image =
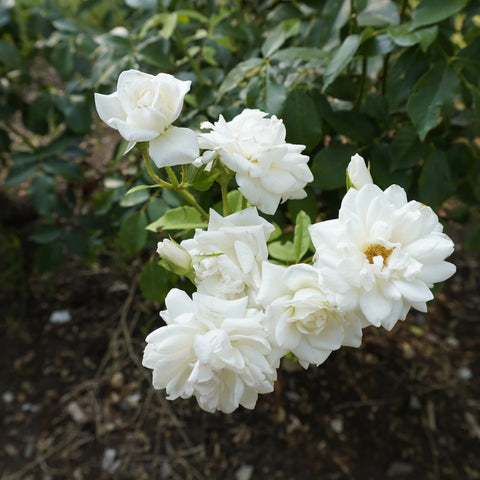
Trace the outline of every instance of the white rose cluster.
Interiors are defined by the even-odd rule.
[[[148,335],[143,365],[153,369],[154,387],[166,389],[170,398],[195,396],[203,410],[230,412],[239,406],[253,408],[259,393],[271,392],[281,358],[291,351],[304,368],[323,363],[332,352],[343,346],[360,347],[363,328],[370,325],[392,328],[398,320],[404,320],[409,308],[426,311],[426,302],[433,298],[430,288],[455,273],[455,266],[445,260],[453,251],[453,242],[443,232],[437,216],[430,208],[415,201],[408,202],[404,189],[394,184],[384,191],[374,184],[362,158],[356,155],[349,166],[349,172],[356,171],[352,178],[359,188],[350,188],[342,202],[338,218],[313,224],[308,228],[315,250],[313,264],[276,265],[268,260],[267,240],[274,227],[260,217],[254,206],[223,218],[212,210],[208,230],[197,229],[192,239],[183,241],[180,247],[190,255],[198,291],[192,298],[173,290],[167,297],[167,310],[161,314],[168,324]],[[247,329],[232,333],[231,324]]]
[[[195,229],[193,237],[177,243],[171,238],[158,243],[157,251],[165,268],[193,280],[196,290],[191,297],[175,287],[168,293],[161,316],[166,324],[147,335],[142,365],[153,370],[153,387],[166,390],[169,399],[195,397],[201,408],[209,412],[219,411],[230,413],[240,406],[254,408],[259,394],[272,392],[281,358],[291,352],[303,368],[323,363],[332,352],[344,346],[357,347],[361,344],[363,327],[374,326],[392,329],[399,320],[404,320],[410,308],[426,311],[426,303],[433,298],[431,287],[453,275],[456,266],[444,260],[453,253],[454,245],[431,208],[415,201],[408,201],[404,189],[395,184],[384,190],[375,185],[363,158],[357,154],[352,157],[346,173],[348,190],[341,203],[338,218],[311,224],[308,229],[314,253],[312,262],[281,266],[269,260],[268,241],[275,227],[257,213],[274,214],[281,202],[305,197],[305,187],[313,178],[303,146],[287,144],[285,126],[281,120],[258,110],[247,109],[228,122],[221,116],[216,123],[204,122],[201,127],[211,132],[197,134],[192,130],[171,126],[178,117],[190,84],[166,74],[154,76],[130,70],[120,75],[116,93],[95,96],[99,116],[131,143],[149,141],[149,154],[158,167],[192,164],[218,176],[226,175],[227,183],[234,175],[241,195],[252,205],[225,216],[210,208],[207,229]]]

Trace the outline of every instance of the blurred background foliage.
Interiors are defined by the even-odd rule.
[[[357,152],[370,162],[374,181],[383,188],[395,182],[406,188],[409,196],[442,211],[442,217],[467,225],[466,247],[480,247],[479,207],[480,203],[480,3],[476,0],[306,0],[302,1],[142,0],[0,0],[0,146],[2,211],[1,248],[6,254],[18,251],[18,243],[5,225],[21,221],[18,205],[9,213],[8,203],[27,198],[33,210],[28,238],[36,245],[33,262],[38,272],[48,275],[71,253],[91,263],[103,254],[125,263],[140,254],[145,260],[139,283],[146,298],[161,301],[175,279],[158,266],[152,253],[162,234],[144,229],[182,202],[174,192],[147,188],[124,196],[134,186],[152,183],[139,156],[134,152],[124,156],[125,145],[116,133],[98,121],[93,102],[93,92],[114,92],[119,73],[132,67],[152,74],[166,72],[193,83],[178,123],[198,130],[202,120],[216,121],[220,113],[228,120],[246,108],[258,108],[284,119],[288,142],[305,144],[315,178],[306,200],[288,202],[271,220],[279,225],[271,255],[288,256],[292,220],[303,210],[312,221],[335,216],[345,189],[345,170],[351,155]],[[205,205],[219,201],[218,193],[207,189],[196,194]],[[6,269],[19,269],[18,262],[6,262]],[[115,148],[99,148],[102,143]]]

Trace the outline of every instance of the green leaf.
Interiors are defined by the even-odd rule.
[[[265,92],[265,108],[268,113],[278,115],[280,114],[284,106],[285,101],[287,96],[287,91],[283,84],[278,83],[273,77],[273,75],[269,74],[267,76]]]
[[[29,187],[29,194],[33,204],[40,214],[47,217],[55,210],[56,200],[55,184],[53,179],[51,176],[43,174],[38,174],[32,181]]]
[[[387,77],[386,88],[387,99],[391,108],[395,108],[401,105],[411,94],[417,81],[420,77],[429,67],[429,61],[419,48],[412,48],[406,50],[393,64]]]
[[[113,204],[115,200],[115,196],[116,192],[112,190],[108,190],[106,191],[102,191],[97,194],[93,197],[93,207],[95,212],[99,215],[104,215],[109,211]]]
[[[357,15],[357,24],[360,26],[364,26],[383,27],[389,25],[397,25],[400,21],[400,17],[397,5],[390,0],[369,0],[367,3],[367,7]]]
[[[282,241],[275,241],[268,244],[268,250],[271,257],[282,262],[286,264],[294,264],[297,260],[297,256],[294,245],[292,241],[280,242]]]
[[[88,248],[89,244],[88,239],[84,234],[76,230],[72,230],[65,233],[65,242],[67,247],[70,252],[81,257],[85,256],[88,252]]]
[[[436,25],[420,29],[412,32],[409,24],[403,24],[403,25],[388,28],[388,33],[396,45],[403,47],[410,47],[419,43],[423,51],[426,51],[438,35],[438,26]]]
[[[312,171],[314,175],[314,184],[324,190],[333,190],[343,187],[345,183],[345,172],[351,158],[351,156],[355,154],[357,150],[355,146],[346,144],[332,145],[322,150],[313,158]]]
[[[120,206],[126,208],[141,204],[147,201],[150,197],[149,193],[144,189],[139,189],[137,190],[126,194],[119,202]],[[141,186],[144,187],[146,186]]]
[[[408,113],[422,140],[426,137],[427,133],[442,121],[442,111],[447,104],[452,102],[459,85],[459,79],[455,71],[450,67],[448,63],[439,62],[418,81],[415,87],[415,92],[410,98],[407,104]]]
[[[171,12],[173,13],[166,13],[163,22],[163,26],[160,32],[160,33],[163,37],[167,39],[171,37],[174,32],[177,25],[177,22],[178,16],[176,12]]]
[[[271,60],[282,61],[295,61],[299,60],[308,61],[326,61],[328,58],[328,54],[322,51],[315,47],[291,47],[276,51],[271,57]]]
[[[320,142],[323,138],[321,120],[315,105],[314,99],[309,91],[297,88],[291,91],[287,97],[282,114],[287,133],[287,142],[306,145],[307,152],[313,150]]]
[[[294,236],[293,242],[296,256],[296,263],[300,262],[303,257],[308,250],[311,244],[311,240],[308,228],[311,223],[310,217],[302,210],[298,214],[295,221]]]
[[[140,289],[144,297],[148,300],[163,303],[170,288],[169,274],[153,260],[151,260],[144,265],[140,274],[139,281]]]
[[[82,96],[80,99],[71,97],[65,94],[66,95],[57,95],[55,98],[55,103],[58,109],[62,112],[65,117],[65,121],[67,125],[73,132],[81,134],[89,132],[91,125],[91,116],[89,107]]]
[[[38,170],[37,159],[36,157],[31,157],[35,163],[23,163],[12,166],[9,171],[4,181],[5,185],[16,185],[20,184],[26,180]]]
[[[322,91],[325,91],[328,87],[347,66],[354,56],[360,44],[362,36],[355,34],[347,36],[340,47],[335,53],[324,74],[324,82]]]
[[[3,63],[7,68],[12,69],[17,68],[19,63],[20,53],[16,46],[12,43],[7,42],[3,40],[0,40],[0,63]]]
[[[427,153],[428,150],[426,145],[420,141],[415,129],[410,125],[405,125],[396,132],[391,144],[392,159],[391,166],[391,171],[409,168],[416,166]]]
[[[411,30],[415,30],[416,28],[436,23],[451,17],[457,13],[465,7],[469,0],[451,0],[438,2],[438,0],[421,0],[419,4],[412,13],[412,19]]]
[[[387,33],[383,33],[369,37],[362,43],[357,53],[364,56],[369,57],[375,57],[380,55],[384,55],[391,52],[395,49],[395,45],[392,41],[390,37]]]
[[[48,273],[53,271],[60,266],[63,261],[63,250],[61,245],[57,243],[50,243],[41,245],[35,252],[34,259],[35,266],[40,273]]]
[[[455,187],[452,182],[446,155],[443,151],[432,148],[426,158],[420,175],[418,184],[419,194],[419,200],[437,210],[445,200],[455,191]]]
[[[325,46],[327,50],[338,44],[341,30],[347,23],[351,15],[351,0],[327,0],[322,11],[323,24],[319,25],[322,27],[319,33],[320,37],[318,45]]]
[[[138,46],[136,53],[139,59],[147,62],[152,65],[161,69],[171,69],[171,63],[168,55],[170,47],[170,42],[161,36],[160,35],[152,39],[149,39]]]
[[[154,185],[137,185],[131,188],[126,192],[125,196],[129,195],[141,190],[155,188],[160,188],[160,186],[156,184],[152,184]]]
[[[10,150],[11,140],[9,136],[7,131],[2,128],[0,128],[0,151],[6,152]]]
[[[191,230],[197,228],[205,228],[207,224],[202,218],[199,212],[195,208],[188,206],[180,206],[166,212],[162,217],[146,226],[147,230],[155,232],[162,230]]]
[[[243,209],[243,202],[244,198],[240,191],[236,190],[231,190],[227,195],[227,200],[229,207],[232,212],[237,212]]]
[[[472,228],[467,234],[465,241],[465,245],[467,249],[476,249],[480,247],[480,226],[478,225]]]
[[[29,239],[37,243],[43,244],[50,243],[59,238],[62,232],[62,230],[60,226],[53,224],[49,224],[45,225],[41,225],[35,228],[32,234],[29,235]]]
[[[82,179],[83,177],[82,171],[78,164],[77,164],[72,161],[67,161],[60,158],[51,158],[44,163],[44,167],[45,171],[53,175],[58,175],[70,181],[77,181]]]
[[[298,35],[300,31],[300,20],[293,18],[291,19],[287,19],[278,24],[275,28],[267,33],[266,39],[261,48],[262,54],[265,58],[269,57],[280,48],[287,39]]]
[[[157,196],[151,198],[147,205],[147,212],[150,223],[154,221],[161,217],[169,208],[168,204],[161,198]]]
[[[330,126],[338,133],[348,138],[364,144],[369,143],[375,138],[376,134],[375,126],[366,115],[350,110],[339,110],[323,116]]]
[[[65,81],[69,78],[73,71],[74,67],[75,48],[73,43],[66,41],[62,41],[57,44],[53,49],[50,56],[51,62],[60,78]]]
[[[221,97],[227,92],[238,86],[240,82],[242,82],[247,75],[251,75],[253,71],[257,70],[263,63],[263,60],[260,58],[250,58],[236,65],[226,76],[224,80],[220,86],[218,92],[218,96]]]
[[[120,243],[127,253],[132,254],[140,252],[144,247],[146,245],[148,232],[146,231],[147,223],[147,219],[146,214],[142,211],[134,213],[123,221],[120,227],[119,236]]]
[[[205,164],[196,170],[190,183],[191,187],[199,191],[206,191],[212,186],[216,179],[222,172],[218,169],[214,169],[210,171],[205,171],[206,166]]]

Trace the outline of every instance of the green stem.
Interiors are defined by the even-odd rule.
[[[154,181],[160,186],[177,191],[178,193],[187,203],[198,211],[204,219],[208,221],[209,215],[197,202],[193,195],[187,191],[183,181],[180,185],[175,173],[171,167],[165,167],[166,170],[172,183],[169,183],[160,178],[153,170],[148,152],[148,144],[146,141],[141,143],[137,143],[137,146],[144,158],[148,172]]]
[[[242,210],[246,209],[247,208],[247,204],[248,202],[245,196],[242,195]]]
[[[175,189],[176,188],[179,186],[179,182],[177,177],[175,173],[172,168],[173,167],[167,166],[165,169]]]
[[[408,2],[408,0],[403,0],[400,12],[400,18],[402,24],[406,19],[406,13]]]
[[[381,92],[384,97],[386,93],[387,78],[388,76],[389,65],[390,53],[388,53],[384,56],[383,63],[383,74],[381,86]]]
[[[353,34],[357,33],[358,29],[356,18],[355,4],[355,0],[350,0],[350,13],[349,30],[349,34]]]
[[[354,106],[354,110],[358,111],[361,105],[364,93],[366,77],[367,67],[367,57],[363,55],[362,62],[362,72],[359,87],[358,93]]]
[[[151,164],[150,158],[148,153],[148,149],[145,145],[141,144],[136,144],[141,153],[144,159],[146,164],[147,170],[152,179],[159,185],[165,188],[173,188],[173,185],[165,181],[158,176],[154,171]]]
[[[204,219],[208,221],[209,217],[209,215],[197,202],[192,194],[185,189],[184,188],[180,189],[176,188],[175,191],[179,192],[178,193],[187,203],[198,211]]]
[[[221,189],[223,212],[224,216],[230,215],[232,213],[228,202],[228,182],[222,182],[220,183]]]
[[[187,165],[182,165],[182,175],[181,186],[185,186],[187,183],[188,173],[188,169]]]

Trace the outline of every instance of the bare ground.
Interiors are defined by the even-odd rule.
[[[146,333],[160,325],[158,306],[144,301],[138,293],[136,277],[141,264],[131,265],[122,273],[100,263],[88,269],[72,259],[52,277],[42,280],[33,276],[4,288],[0,296],[0,374],[2,423],[0,441],[0,475],[3,480],[117,479],[121,480],[190,479],[256,479],[393,480],[480,479],[480,336],[479,253],[459,250],[453,259],[459,270],[431,305],[428,315],[413,312],[390,332],[372,328],[366,329],[361,349],[345,348],[331,355],[322,366],[304,371],[292,363],[284,363],[274,393],[261,396],[253,412],[241,408],[231,415],[204,413],[193,400],[166,401],[163,393],[151,389],[150,372],[140,365]],[[72,319],[66,324],[53,324],[48,320],[53,310],[69,310]]]

